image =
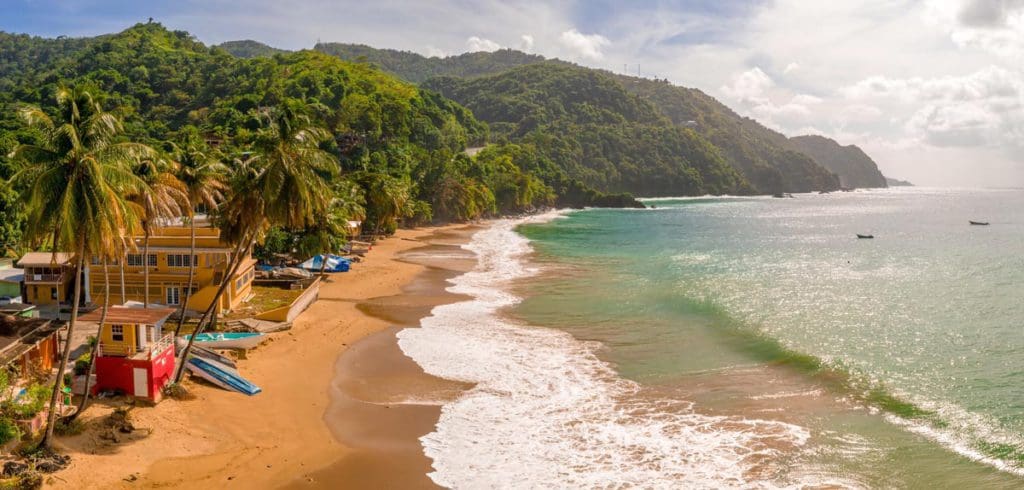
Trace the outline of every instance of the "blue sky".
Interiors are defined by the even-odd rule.
[[[788,135],[817,133],[862,146],[887,174],[929,185],[1024,185],[1024,0],[871,0],[827,2],[800,0],[558,0],[381,0],[369,1],[307,0],[179,0],[175,1],[81,0],[0,0],[0,30],[46,36],[80,36],[114,32],[151,17],[172,29],[185,29],[207,44],[237,39],[256,39],[286,49],[308,48],[319,41],[355,42],[437,56],[510,47],[606,69],[659,77],[706,91],[738,111]]]

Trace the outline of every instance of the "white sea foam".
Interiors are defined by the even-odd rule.
[[[510,282],[534,273],[523,259],[530,251],[529,241],[513,231],[519,223],[555,219],[558,213],[518,220],[504,220],[476,234],[466,247],[479,256],[476,269],[452,280],[451,292],[469,295],[473,300],[436,307],[420,328],[402,330],[398,335],[401,349],[431,374],[449,379],[475,383],[475,387],[444,407],[435,431],[421,438],[426,455],[433,459],[434,472],[429,475],[439,485],[456,488],[607,488],[614,487],[677,488],[768,487],[786,483],[772,480],[778,472],[773,463],[782,452],[795,451],[805,444],[810,434],[801,427],[778,422],[698,414],[690,402],[652,397],[638,385],[622,378],[606,363],[597,358],[594,344],[581,342],[561,331],[518,324],[501,316],[498,311],[521,301],[506,290]]]

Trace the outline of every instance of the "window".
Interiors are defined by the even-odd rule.
[[[111,336],[113,341],[120,342],[124,340],[124,329],[123,325],[111,325]]]
[[[166,304],[171,305],[180,305],[180,287],[166,287]]]
[[[191,262],[189,255],[185,254],[167,254],[167,262],[169,267],[190,267],[193,262],[198,263],[198,256],[193,256],[193,260]]]
[[[128,254],[127,259],[127,264],[130,266],[143,266],[143,254]],[[154,254],[148,254],[148,265],[151,267],[155,267],[157,264],[157,256]]]
[[[58,298],[58,290],[55,286],[50,288],[51,295],[51,299],[53,300],[57,300]]]

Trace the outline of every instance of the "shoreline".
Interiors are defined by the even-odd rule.
[[[295,321],[292,330],[272,335],[271,340],[239,361],[239,371],[265,391],[251,398],[192,380],[185,383],[196,399],[182,401],[167,399],[155,407],[136,407],[132,411],[134,425],[139,429],[115,442],[102,439],[98,425],[117,405],[102,401],[91,405],[80,419],[90,428],[81,435],[58,438],[58,447],[73,457],[70,467],[45,478],[49,488],[187,488],[225,486],[229,488],[276,487],[301,488],[335,487],[346,480],[351,484],[383,482],[398,476],[432,487],[426,473],[431,468],[419,445],[417,431],[433,428],[441,405],[405,404],[394,411],[382,378],[398,379],[418,365],[400,353],[394,334],[400,327],[413,326],[436,305],[459,299],[444,291],[446,280],[458,270],[443,270],[454,262],[449,258],[433,264],[427,255],[406,252],[438,246],[459,250],[458,245],[467,241],[473,225],[458,224],[401,231],[374,245],[374,249],[350,272],[334,275],[322,288],[319,299]],[[363,362],[352,363],[346,354],[366,340],[374,353],[376,346],[387,347],[389,335],[393,350],[409,364],[376,380],[381,388],[358,391],[360,384],[341,379],[342,393],[338,394],[339,368],[358,369]],[[402,412],[402,429],[389,434],[356,428],[390,427],[385,417]],[[453,397],[459,386],[445,381],[430,385]],[[404,471],[395,471],[391,450],[403,453]],[[374,309],[387,305],[387,315]],[[424,380],[413,377],[415,387]]]

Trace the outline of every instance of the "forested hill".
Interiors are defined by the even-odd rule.
[[[444,77],[427,80],[422,86],[435,90],[471,109],[477,117],[489,124],[492,140],[529,143],[561,166],[570,175],[598,189],[652,196],[735,193],[749,193],[753,191],[745,179],[726,163],[718,149],[694,131],[674,125],[649,103],[626,92],[617,81],[598,71],[561,63],[536,63],[515,68],[496,75],[469,78]]]
[[[617,75],[606,71],[581,67],[559,60],[546,60],[542,57],[505,49],[491,53],[481,52],[443,58],[427,58],[415,53],[344,44],[319,44],[317,49],[352,61],[367,61],[408,80],[419,82],[432,75],[465,78],[497,75],[520,66],[542,62],[576,68],[575,74],[595,73],[620,85],[627,91],[650,102],[653,107],[676,125],[695,130],[717,147],[727,163],[735,167],[756,190],[763,193],[791,192],[839,188],[839,179],[811,157],[793,149],[786,136],[765,127],[754,120],[740,116],[720,102],[698,90],[676,86],[664,81]],[[475,111],[481,109],[454,97]],[[481,119],[490,122],[496,118],[478,115]]]
[[[216,46],[237,57],[244,58],[267,57],[288,51],[280,49],[252,40],[240,40],[238,41],[228,41]]]
[[[526,212],[548,206],[620,206],[639,205],[631,196],[603,194],[568,176],[560,167],[528,145],[492,145],[474,159],[463,154],[466,147],[485,144],[489,129],[466,108],[432,91],[425,90],[365,63],[350,63],[316,51],[285,52],[269,57],[239,58],[218,47],[205,46],[186,32],[168,30],[157,23],[138,24],[120,33],[85,39],[48,39],[2,35],[0,54],[0,139],[0,178],[10,177],[12,165],[7,156],[17,144],[35,142],[40,135],[18,118],[18,108],[28,104],[52,110],[55,92],[66,86],[93,93],[103,106],[123,120],[127,138],[169,152],[172,143],[201,141],[230,165],[242,159],[257,141],[269,110],[298,112],[333,135],[322,147],[338,159],[341,172],[335,187],[352,191],[346,198],[365,208],[366,228],[386,232],[398,224],[457,221],[503,214]],[[7,188],[0,187],[0,225],[3,245],[14,242],[20,215],[20,204]]]
[[[874,161],[858,147],[854,145],[843,146],[833,140],[822,136],[809,135],[790,138],[790,144],[797,150],[812,157],[819,163],[838,175],[842,186],[850,188],[872,188],[887,187],[887,182]]]
[[[420,83],[430,78],[442,76],[467,77],[495,74],[519,66],[546,61],[544,57],[508,49],[504,49],[491,52],[474,52],[441,58],[437,57],[425,57],[414,52],[374,48],[366,45],[337,43],[319,43],[313,49],[351,61],[367,61],[376,64],[383,70],[415,83]]]
[[[815,190],[833,190],[839,187],[839,180],[827,168],[811,156],[792,149],[786,136],[770,129],[752,119],[740,116],[719,101],[699,90],[672,85],[668,82],[627,76],[615,75],[626,90],[650,102],[676,124],[691,127],[721,149],[727,161],[741,171],[754,186],[765,193],[788,192],[803,192]]]

